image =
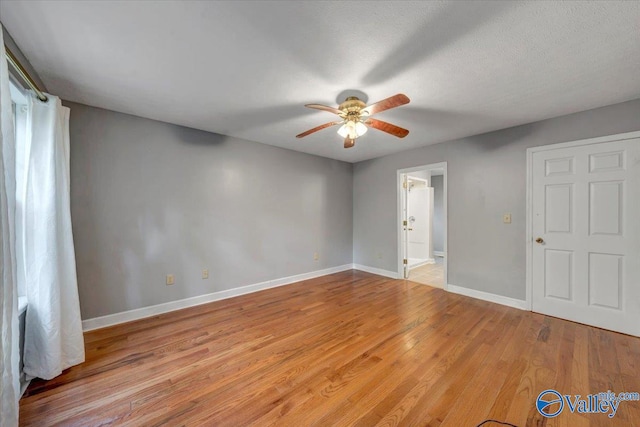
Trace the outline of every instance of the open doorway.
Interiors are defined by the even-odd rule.
[[[447,279],[446,220],[446,163],[440,163],[399,170],[397,174],[398,184],[398,231],[399,257],[398,270],[399,276],[420,283],[441,288],[446,288]]]

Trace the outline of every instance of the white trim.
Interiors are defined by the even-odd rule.
[[[19,316],[23,314],[27,309],[28,305],[28,301],[26,296],[21,296],[19,297],[18,298],[18,308],[19,308],[18,312]]]
[[[426,259],[417,263],[413,264],[409,264],[409,270],[410,270],[426,265],[431,264],[435,264],[436,262],[434,258],[429,258],[431,259]]]
[[[640,131],[629,132],[599,137],[571,141],[567,142],[551,144],[527,148],[527,153],[531,153],[535,152],[569,148],[581,146],[606,142],[619,141],[630,139],[640,138]]]
[[[450,292],[474,298],[523,310],[528,310],[527,301],[490,293],[462,287],[450,284],[447,284],[446,290]]]
[[[443,288],[448,291],[448,259],[449,261],[448,252],[448,173],[447,162],[442,162],[443,176],[443,222],[443,226],[444,230],[443,237],[443,274],[444,284]]]
[[[532,234],[532,215],[531,211],[533,207],[532,202],[533,166],[533,151],[530,147],[526,152],[526,211],[525,215],[526,239],[526,251],[525,270],[526,274],[525,281],[525,296],[528,310],[532,312],[532,247],[531,243],[533,239]]]
[[[421,171],[443,170],[443,225],[444,229],[443,244],[443,250],[441,253],[444,259],[443,265],[444,279],[444,289],[447,290],[448,270],[448,258],[447,254],[448,248],[448,204],[447,200],[448,194],[448,181],[447,162],[436,163],[396,170],[397,180],[396,186],[397,198],[397,217],[396,222],[397,226],[397,245],[398,269],[395,278],[402,278],[404,269],[402,249],[402,208],[401,204],[402,174],[409,174],[412,172]],[[431,176],[428,181],[431,182]]]
[[[444,252],[442,251],[434,251],[434,256],[440,257],[444,257]]]
[[[115,325],[169,312],[199,305],[259,291],[267,289],[291,284],[297,282],[343,271],[354,269],[354,264],[347,264],[339,266],[272,280],[222,291],[207,294],[150,306],[140,308],[84,320],[82,322],[84,331],[88,331]]]
[[[357,264],[353,264],[353,269],[354,269],[374,274],[394,279],[398,279],[402,277],[395,272],[391,271],[363,265]]]
[[[397,237],[397,261],[398,265],[397,276],[399,278],[404,278],[403,250],[403,242],[402,238],[403,228],[402,224],[403,218],[403,209],[402,198],[403,184],[402,175],[407,172],[404,168],[400,170],[397,170],[396,189],[397,197],[397,207],[396,205],[397,213],[396,221]]]
[[[533,207],[532,203],[533,185],[533,154],[539,152],[575,147],[606,142],[626,140],[640,137],[640,131],[628,132],[600,137],[577,140],[567,142],[531,147],[526,150],[526,298],[527,310],[532,311],[533,289],[532,277],[533,273],[532,251],[533,239],[532,229],[533,225],[532,220],[533,220],[532,211]]]
[[[15,106],[20,106],[28,104],[26,88],[25,90],[19,82],[18,84],[17,78],[10,74],[9,85],[10,99],[17,105]]]
[[[30,385],[31,379],[30,379],[20,383],[20,397],[21,399],[24,394],[29,385]]]

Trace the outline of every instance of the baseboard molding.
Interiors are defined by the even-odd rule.
[[[94,318],[82,320],[83,331],[89,331],[141,319],[152,316],[195,306],[264,290],[343,271],[354,269],[394,279],[400,278],[396,272],[358,264],[346,264],[344,265],[262,282],[235,288],[183,299]],[[462,287],[450,284],[446,284],[445,289],[450,292],[523,310],[528,310],[526,301]]]
[[[353,264],[353,269],[354,269],[374,274],[394,279],[398,279],[399,277],[397,273],[392,271],[367,266],[358,264]]]
[[[433,252],[434,256],[440,257],[444,257],[444,252],[442,251],[435,251]]]
[[[527,302],[526,301],[480,291],[449,284],[447,284],[445,288],[447,291],[458,294],[495,303],[511,307],[523,310],[528,310]]]
[[[409,267],[410,270],[413,269],[426,265],[430,264],[434,264],[436,263],[435,259],[431,258],[432,259],[427,259],[423,261],[419,262],[415,264],[410,264]]]
[[[345,264],[345,265],[334,267],[267,281],[235,288],[202,295],[122,312],[94,318],[83,320],[82,323],[84,331],[89,331],[141,319],[152,316],[186,308],[220,300],[226,299],[259,291],[286,285],[301,281],[339,272],[354,269],[354,264]]]

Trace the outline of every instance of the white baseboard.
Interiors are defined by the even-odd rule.
[[[89,331],[115,325],[207,303],[230,298],[280,286],[288,285],[293,283],[343,271],[355,269],[394,279],[400,279],[396,272],[358,264],[346,264],[344,265],[262,282],[254,284],[183,299],[94,318],[82,320],[83,331]],[[528,310],[526,301],[484,292],[449,284],[444,287],[450,292],[524,310]]]
[[[444,252],[442,251],[435,251],[433,252],[434,256],[440,257],[444,257]]]
[[[526,301],[480,291],[449,284],[447,284],[445,288],[447,291],[458,294],[495,303],[511,307],[523,310],[529,310]]]
[[[435,264],[436,262],[434,258],[429,258],[431,259],[426,259],[420,262],[414,264],[410,264],[409,267],[410,270],[413,269],[426,265],[431,264]]]
[[[395,279],[399,278],[397,272],[390,271],[373,267],[357,264],[353,264],[353,269],[359,270],[378,275]]]
[[[183,299],[108,315],[84,320],[82,322],[84,332],[115,325],[173,311],[233,297],[290,284],[297,282],[343,271],[354,269],[353,263],[344,265],[330,268],[262,282],[254,284]]]

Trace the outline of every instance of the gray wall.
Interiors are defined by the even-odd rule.
[[[444,252],[444,228],[443,195],[444,195],[443,191],[444,179],[442,175],[431,177],[431,185],[434,190],[434,201],[433,224],[433,235],[432,239],[433,243],[433,250],[439,252]]]
[[[396,170],[405,168],[446,161],[448,165],[448,283],[464,287],[525,300],[525,219],[526,149],[530,147],[632,131],[640,130],[640,99],[619,104],[462,139],[403,152],[355,164],[354,172],[354,263],[397,272],[397,231]],[[512,212],[512,224],[502,224],[502,213]]]
[[[81,307],[83,319],[109,314],[351,263],[352,259],[352,164],[341,162],[73,103],[65,102],[71,109],[70,129],[71,145],[71,205]],[[175,274],[176,285],[165,286],[165,274]],[[210,280],[201,280],[202,268],[210,269]],[[314,261],[314,252],[319,252],[320,260]]]

